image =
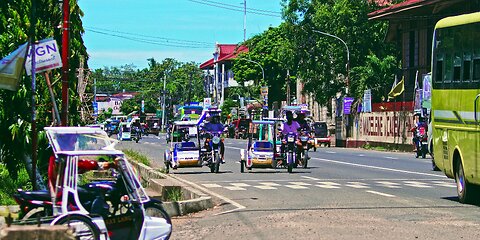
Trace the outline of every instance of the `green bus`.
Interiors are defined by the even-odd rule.
[[[458,198],[461,203],[474,203],[478,194],[478,186],[480,186],[480,89],[480,12],[478,13],[468,14],[445,18],[436,23],[433,39],[432,62],[432,104],[433,148],[436,166],[444,172],[447,177],[456,179]]]

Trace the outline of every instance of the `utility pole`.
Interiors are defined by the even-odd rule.
[[[246,0],[244,0],[244,5],[243,3],[244,7],[244,43],[246,40]]]
[[[188,98],[187,102],[189,106],[190,105],[191,99],[192,82],[192,71],[190,74],[189,85],[188,96],[187,100]]]
[[[97,109],[97,114],[95,114],[95,109],[93,109],[94,112],[95,124],[97,123],[98,115],[98,107],[96,99],[96,78],[94,78],[94,83],[93,87],[94,93],[93,100],[94,104],[93,102],[95,108]]]
[[[163,90],[163,95],[162,112],[162,124],[161,128],[163,132],[165,128],[165,115],[166,113],[165,108],[166,92],[166,74],[164,75]]]
[[[63,24],[62,47],[62,104],[62,109],[61,114],[62,122],[61,126],[68,126],[68,90],[69,86],[68,82],[69,62],[68,60],[69,56],[69,36],[70,8],[70,4],[68,0],[63,0],[62,5],[63,3]]]
[[[289,70],[287,70],[287,75],[286,79],[287,87],[287,105],[288,105],[292,104],[289,102],[291,101],[290,98],[291,98],[290,93],[290,77]]]

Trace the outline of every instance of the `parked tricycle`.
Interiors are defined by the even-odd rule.
[[[49,167],[49,190],[26,192],[20,190],[15,198],[21,207],[22,214],[26,217],[17,224],[37,224],[37,217],[40,218],[40,223],[46,225],[69,225],[75,228],[76,239],[168,239],[171,232],[171,222],[160,201],[150,199],[147,195],[132,167],[123,153],[113,148],[114,144],[104,130],[85,127],[49,127],[45,129],[54,154]],[[110,179],[94,180],[93,170],[103,172]]]

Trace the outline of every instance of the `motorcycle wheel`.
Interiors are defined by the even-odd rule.
[[[244,170],[245,166],[244,164],[246,163],[244,161],[240,161],[240,172],[243,173],[244,173],[245,169]]]
[[[423,159],[425,159],[426,158],[427,150],[425,147],[422,147],[422,153],[421,154]]]
[[[67,225],[74,228],[75,229],[74,233],[75,237],[75,239],[92,239],[99,240],[100,238],[100,231],[97,226],[93,223],[91,219],[85,216],[74,214],[70,215],[63,216],[60,220],[56,221],[56,225]]]
[[[215,173],[219,173],[220,159],[219,155],[215,155],[215,159],[214,166]]]
[[[306,169],[308,165],[308,157],[304,157],[303,162],[303,168]]]
[[[292,173],[293,166],[294,164],[293,160],[289,161],[287,159],[287,164],[288,172],[291,173]],[[293,153],[289,153],[288,155],[291,160],[293,157]]]
[[[162,218],[166,220],[166,222],[172,226],[171,218],[170,217],[166,211],[165,211],[160,202],[152,201],[151,201],[144,204],[145,214],[148,216]],[[169,239],[171,234],[171,231],[170,233],[166,239]]]
[[[213,164],[210,164],[209,166],[211,173],[214,173],[215,171],[215,164],[211,163]]]
[[[135,142],[138,143],[139,139],[140,138],[135,138]]]

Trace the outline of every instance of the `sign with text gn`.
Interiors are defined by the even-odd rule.
[[[37,73],[42,72],[53,69],[62,67],[62,61],[60,55],[58,46],[56,42],[53,38],[48,38],[50,39],[45,39],[38,42],[35,46],[35,72]],[[27,75],[31,75],[32,60],[31,51],[31,46],[27,53],[27,58],[25,62],[25,67]]]

